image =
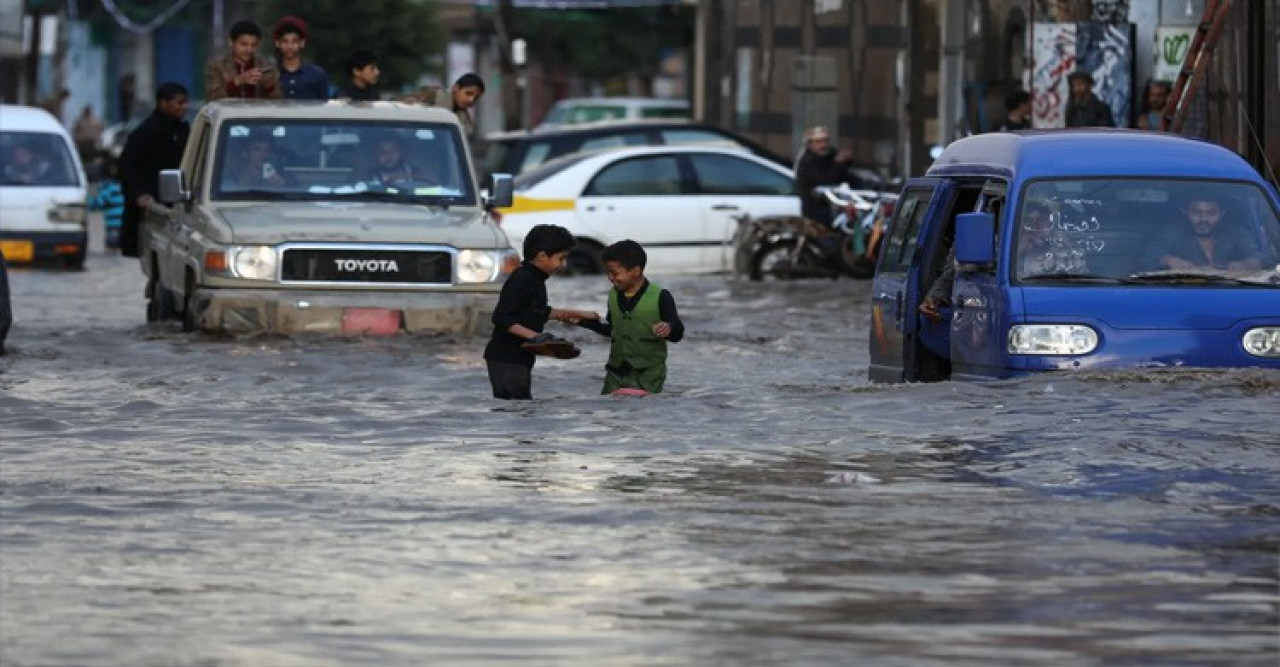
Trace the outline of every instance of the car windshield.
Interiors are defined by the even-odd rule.
[[[222,127],[214,173],[214,198],[222,200],[303,200],[366,199],[437,205],[475,205],[475,191],[465,158],[466,148],[456,127],[445,124],[360,121],[315,121],[273,119],[226,122]]]
[[[80,178],[67,145],[60,135],[47,132],[28,132],[6,131],[0,133],[0,164],[4,165],[0,173],[0,184],[8,186],[24,186],[37,187],[60,186],[74,187],[80,185]]]
[[[1025,284],[1075,283],[1080,284],[1167,284],[1171,285],[1232,284],[1280,285],[1280,226],[1274,206],[1263,190],[1253,183],[1164,179],[1076,179],[1035,181],[1027,186],[1014,217],[1012,278]]]

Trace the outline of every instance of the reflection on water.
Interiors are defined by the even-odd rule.
[[[598,396],[605,343],[591,332],[564,331],[585,349],[579,360],[541,362],[535,370],[535,402],[508,405],[490,400],[477,338],[215,340],[143,327],[137,267],[100,258],[83,274],[14,273],[16,324],[0,374],[0,653],[5,664],[401,665],[514,662],[525,664],[1022,664],[1027,663],[1276,664],[1280,488],[1280,374],[1252,371],[1061,375],[996,383],[877,386],[866,384],[866,282],[821,281],[761,287],[712,278],[659,278],[675,294],[691,334],[673,349],[669,393],[640,400]],[[603,280],[554,278],[548,285],[557,306],[603,309]]]

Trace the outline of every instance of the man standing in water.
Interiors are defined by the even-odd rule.
[[[119,160],[119,166],[125,198],[125,207],[121,230],[120,245],[122,254],[131,257],[139,257],[139,232],[146,207],[154,202],[158,191],[158,176],[161,170],[175,168],[179,166],[190,129],[183,117],[187,109],[188,93],[185,87],[177,83],[170,82],[159,85],[156,94],[156,107],[152,114],[130,133]]]

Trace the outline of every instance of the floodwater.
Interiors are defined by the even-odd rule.
[[[606,341],[586,330],[564,331],[585,349],[579,360],[538,362],[532,402],[504,403],[489,398],[480,338],[216,339],[143,324],[142,276],[132,260],[94,255],[83,273],[12,270],[16,322],[0,367],[0,665],[798,665],[1185,664],[1276,665],[1280,654],[1280,373],[1252,371],[1063,375],[985,384],[869,385],[866,379],[868,282],[847,280],[749,286],[724,277],[656,277],[675,294],[690,333],[672,352],[667,394],[644,398],[599,397]],[[548,284],[554,305],[604,309],[603,278],[555,278]]]

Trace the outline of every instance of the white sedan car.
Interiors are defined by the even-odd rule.
[[[537,224],[556,224],[569,229],[579,241],[566,270],[573,273],[600,273],[600,251],[618,240],[633,239],[646,248],[649,271],[659,273],[687,273],[731,271],[732,238],[737,226],[737,216],[800,215],[800,206],[791,171],[740,149],[693,146],[625,147],[602,152],[573,154],[550,162],[515,178],[515,198],[511,208],[500,209],[502,227],[518,251],[527,232]]]

